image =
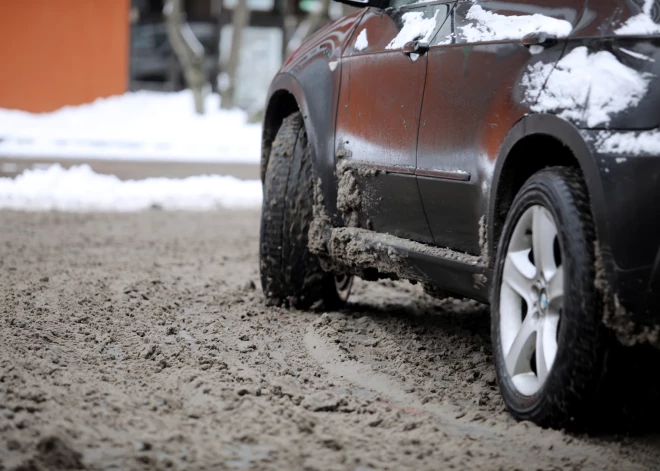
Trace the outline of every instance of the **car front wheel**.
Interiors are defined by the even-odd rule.
[[[326,308],[340,307],[350,295],[353,278],[349,276],[336,276],[323,270],[317,257],[308,250],[308,234],[313,215],[314,176],[312,166],[311,150],[301,113],[297,112],[285,118],[274,140],[265,175],[260,237],[260,271],[262,287],[268,303],[277,305],[284,304],[298,308],[305,308],[321,302]]]
[[[528,180],[517,195],[508,214],[498,247],[492,296],[491,328],[494,356],[500,391],[509,410],[518,420],[530,420],[542,426],[563,427],[581,424],[589,414],[589,404],[596,395],[603,374],[605,354],[605,335],[602,323],[602,299],[595,287],[595,233],[585,184],[577,171],[569,168],[548,168],[537,173]]]

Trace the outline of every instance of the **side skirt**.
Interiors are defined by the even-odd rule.
[[[352,273],[360,276],[375,277],[392,276],[426,283],[453,294],[470,298],[483,302],[488,303],[492,270],[480,262],[479,257],[416,242],[386,234],[378,233],[364,229],[343,227],[331,229],[325,233],[327,254],[335,264]]]

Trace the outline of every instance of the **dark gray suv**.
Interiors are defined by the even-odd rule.
[[[624,345],[660,345],[660,130],[660,2],[653,0],[496,0],[460,1],[366,0],[347,2],[365,8],[332,24],[313,36],[289,59],[272,82],[264,124],[262,163],[264,197],[261,233],[261,273],[263,289],[270,302],[298,307],[340,305],[348,296],[352,275],[371,280],[384,277],[422,282],[430,294],[468,297],[491,304],[493,354],[502,396],[515,417],[557,427],[584,420],[591,403],[605,391],[603,379],[614,338]]]

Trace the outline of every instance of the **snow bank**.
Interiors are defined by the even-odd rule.
[[[614,133],[604,132],[599,133],[598,137],[598,141],[596,146],[599,152],[618,155],[623,155],[636,156],[647,155],[660,156],[660,131],[654,130],[655,131]]]
[[[647,92],[650,78],[620,63],[614,55],[606,51],[589,54],[586,47],[578,47],[561,59],[553,72],[554,65],[539,63],[530,66],[522,81],[527,102],[532,104],[531,109],[536,112],[559,112],[559,116],[576,121],[584,121],[591,127],[609,124],[611,115],[637,105]]]
[[[572,26],[570,22],[549,17],[539,14],[515,16],[506,16],[487,11],[478,5],[472,5],[465,18],[476,23],[461,27],[461,32],[467,42],[476,42],[512,39],[522,39],[525,35],[535,32],[543,32],[561,37],[566,37],[572,32]]]
[[[123,181],[114,176],[96,174],[86,165],[77,166],[67,170],[58,165],[53,165],[46,169],[28,170],[14,179],[8,178],[0,178],[0,209],[25,210],[54,210],[79,212],[96,211],[115,211],[124,212],[144,210],[155,207],[167,210],[210,210],[220,208],[255,208],[260,206],[262,197],[262,188],[259,180],[244,181],[228,176],[209,175],[179,179],[155,178],[143,180]]]
[[[22,157],[75,158],[100,158],[130,160],[168,160],[258,163],[260,154],[261,126],[247,124],[245,112],[237,110],[220,110],[218,95],[209,95],[206,100],[206,114],[202,116],[195,115],[191,92],[167,93],[141,91],[97,100],[93,103],[74,107],[66,107],[51,113],[33,114],[15,110],[0,109],[0,156]]]
[[[651,17],[652,8],[655,0],[645,0],[643,7],[643,12],[633,17],[629,18],[626,23],[615,31],[615,34],[620,35],[645,35],[660,34],[660,25],[655,23]]]
[[[424,18],[424,12],[409,12],[402,15],[403,26],[397,35],[386,47],[386,49],[397,49],[401,48],[408,42],[418,39],[427,42],[429,41],[436,27],[436,20],[438,12],[431,18]]]
[[[362,51],[366,49],[368,45],[367,31],[365,27],[360,33],[357,38],[355,42],[354,49],[358,51]]]

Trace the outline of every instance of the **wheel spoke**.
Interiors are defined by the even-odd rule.
[[[532,286],[535,269],[528,258],[529,250],[524,250],[516,252],[512,252],[508,254],[503,273],[503,281],[507,284],[530,305],[531,299]]]
[[[546,209],[540,206],[535,206],[533,210],[532,227],[532,241],[534,260],[538,274],[542,272],[547,279],[552,277],[556,269],[556,265],[554,257],[554,241],[557,234],[557,229],[551,217]]]
[[[538,379],[543,384],[552,366],[557,352],[557,331],[559,315],[546,315],[538,327],[536,338],[536,370]]]
[[[549,281],[547,288],[548,302],[549,307],[555,312],[559,311],[563,304],[564,290],[564,269],[562,264]]]
[[[517,374],[531,372],[530,360],[535,348],[536,321],[531,313],[526,316],[511,346],[505,356],[505,362],[509,375],[513,377]]]

